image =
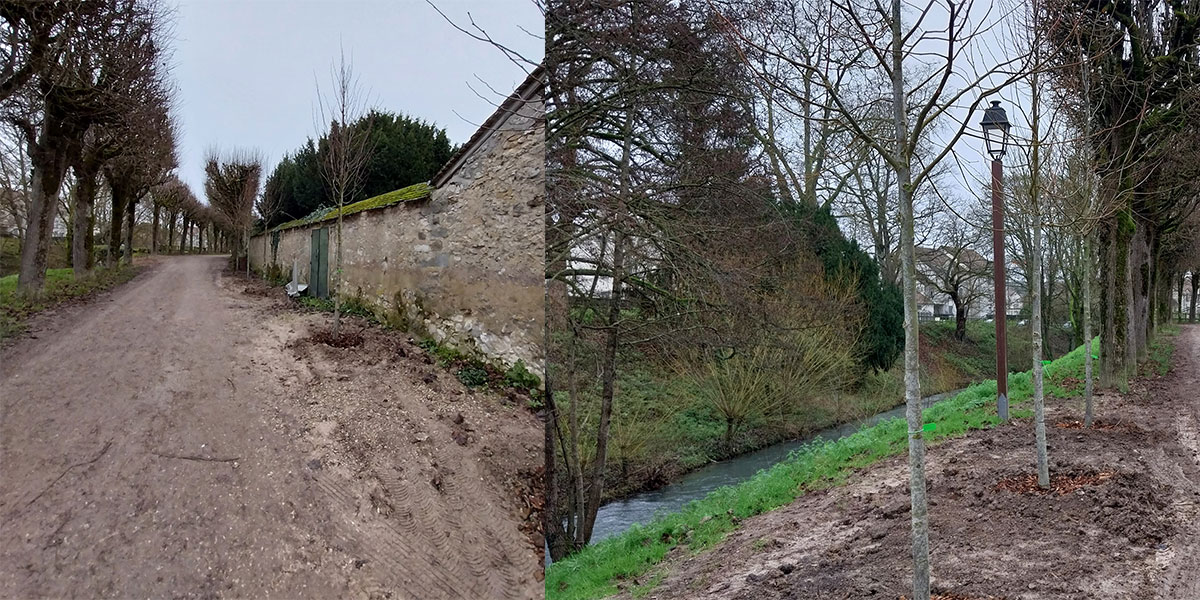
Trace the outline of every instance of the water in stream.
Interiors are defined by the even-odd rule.
[[[819,438],[831,441],[853,434],[862,428],[892,418],[903,417],[905,407],[902,405],[891,410],[853,422],[820,431],[807,438],[776,444],[763,449],[703,467],[686,475],[678,481],[667,486],[608,503],[600,507],[593,532],[592,543],[625,531],[634,523],[649,523],[656,513],[677,511],[690,501],[702,498],[717,488],[741,482],[785,459],[789,453]],[[923,398],[925,407],[954,396],[961,390],[957,390]]]

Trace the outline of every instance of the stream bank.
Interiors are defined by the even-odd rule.
[[[819,440],[830,441],[840,439],[882,421],[904,416],[905,405],[901,404],[887,411],[868,417],[825,429],[801,438],[774,444],[762,449],[711,464],[688,473],[678,480],[663,487],[646,491],[603,504],[598,512],[592,539],[594,543],[620,533],[636,523],[649,523],[657,513],[675,512],[689,502],[702,498],[719,487],[736,484],[748,479],[760,471],[769,468],[787,458],[791,453]],[[938,402],[955,396],[961,389],[923,397],[923,405],[927,408]]]

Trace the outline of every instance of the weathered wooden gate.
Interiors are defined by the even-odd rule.
[[[328,281],[328,228],[323,227],[312,230],[310,258],[310,271],[308,292],[312,296],[325,299],[329,298]]]

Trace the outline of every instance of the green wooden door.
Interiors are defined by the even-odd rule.
[[[320,228],[312,230],[310,250],[310,264],[309,291],[311,296],[328,299],[328,228]]]

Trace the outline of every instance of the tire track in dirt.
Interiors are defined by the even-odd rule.
[[[336,543],[352,558],[351,586],[369,596],[429,599],[541,599],[545,587],[534,575],[541,566],[534,544],[521,529],[520,500],[506,484],[511,473],[497,473],[496,463],[512,471],[540,465],[541,424],[523,408],[502,404],[498,396],[470,392],[445,372],[431,366],[423,351],[393,334],[367,327],[363,346],[341,350],[307,340],[308,332],[325,324],[327,316],[278,311],[274,316],[259,319],[264,329],[256,341],[256,364],[289,388],[276,405],[278,424],[298,423],[307,442],[309,475],[334,518]]]
[[[37,336],[14,344],[0,356],[0,540],[0,597],[187,597],[346,596],[348,586],[339,564],[345,555],[326,551],[322,530],[329,517],[313,507],[319,502],[296,475],[298,450],[264,424],[261,399],[274,393],[272,385],[244,366],[242,347],[254,323],[230,305],[229,291],[215,285],[224,257],[187,256],[163,258],[158,266],[88,305],[80,305],[36,325]],[[72,469],[51,485],[63,470],[92,456],[111,439],[111,448],[90,466]],[[162,456],[241,456],[239,464],[178,459]]]
[[[364,573],[364,588],[377,590],[404,589],[415,598],[528,598],[527,566],[515,564],[511,557],[527,555],[527,542],[515,529],[506,537],[496,526],[512,520],[510,516],[500,514],[486,501],[468,499],[462,473],[433,469],[440,482],[440,490],[424,477],[409,479],[385,474],[386,465],[372,463],[351,486],[338,476],[316,474],[317,483],[333,506],[332,513],[347,515],[339,524],[342,532],[341,538],[365,564],[360,567]]]
[[[1192,600],[1200,597],[1200,512],[1197,508],[1196,497],[1200,487],[1200,480],[1194,477],[1188,478],[1181,470],[1177,476],[1192,481],[1192,493],[1181,490],[1172,503],[1180,523],[1187,523],[1186,527],[1176,535],[1179,547],[1168,547],[1156,555],[1155,565],[1161,572],[1162,581],[1155,596],[1157,600]],[[1175,366],[1171,375],[1173,382],[1170,399],[1179,412],[1175,419],[1176,438],[1195,466],[1200,467],[1200,399],[1196,393],[1200,386],[1200,328],[1194,326],[1185,328],[1179,338],[1175,353]]]

